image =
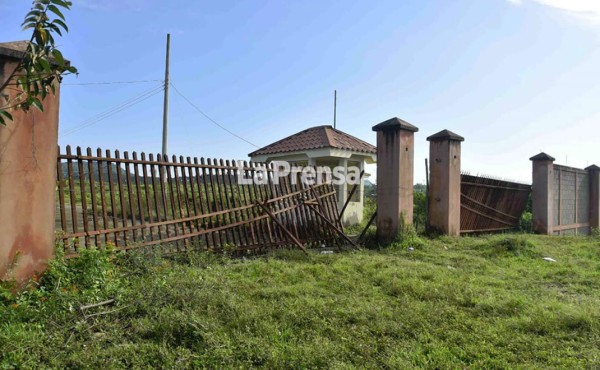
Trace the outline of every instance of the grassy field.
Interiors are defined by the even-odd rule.
[[[204,254],[190,254],[173,259],[135,254],[124,257],[93,251],[68,262],[57,260],[46,275],[17,297],[5,289],[0,291],[0,368],[72,367],[79,368],[185,368],[196,367],[219,368],[515,368],[599,368],[600,360],[600,238],[501,235],[493,237],[420,239],[414,237],[385,249],[305,256],[292,250],[254,259],[236,260]],[[81,310],[81,306],[110,298],[116,303]],[[544,261],[543,257],[555,258],[556,262]]]

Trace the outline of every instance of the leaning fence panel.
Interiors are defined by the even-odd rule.
[[[97,150],[95,156],[89,148],[84,152],[78,147],[73,155],[71,146],[67,146],[64,154],[60,149],[57,161],[57,230],[61,230],[61,237],[67,255],[76,255],[81,248],[113,246],[119,249],[159,246],[164,252],[175,252],[194,248],[219,251],[226,249],[240,252],[286,246],[334,244],[341,239],[335,229],[340,228],[336,208],[336,195],[333,185],[326,183],[309,186],[301,182],[296,172],[280,177],[270,165],[216,159],[173,157],[132,152],[131,156],[126,152]],[[240,179],[255,179],[245,184],[240,183]]]

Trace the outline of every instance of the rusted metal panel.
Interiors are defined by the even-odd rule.
[[[518,228],[520,217],[526,206],[531,189],[530,185],[484,177],[461,174],[461,233],[492,232],[496,232]]]
[[[57,162],[58,184],[58,206],[60,218],[55,227],[62,230],[67,255],[77,255],[78,248],[103,247],[108,242],[113,243],[118,249],[127,250],[140,247],[160,246],[165,253],[174,253],[192,248],[220,251],[228,247],[239,251],[267,249],[282,246],[311,246],[336,243],[344,238],[337,215],[335,188],[330,184],[307,186],[299,182],[298,174],[292,174],[275,181],[274,169],[268,165],[245,162],[239,167],[235,161],[184,157],[156,155],[133,154],[106,151],[104,157],[100,149],[94,157],[89,149],[83,154],[81,148],[76,148],[76,156],[71,153],[71,146],[66,146],[66,153],[59,153]],[[239,174],[251,179],[264,170],[265,184],[252,183],[247,185],[239,184]],[[69,205],[72,213],[66,212]],[[305,203],[315,206],[304,207]]]

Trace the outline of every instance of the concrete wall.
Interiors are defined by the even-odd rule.
[[[49,95],[44,101],[44,114],[33,108],[27,113],[20,111],[12,111],[14,121],[0,128],[0,279],[14,279],[21,282],[32,276],[33,272],[43,272],[47,260],[52,257],[54,249],[55,199],[57,147],[59,102],[59,87],[57,86],[57,96]],[[0,55],[0,81],[4,81],[15,67],[17,59]],[[7,89],[6,93],[14,97],[14,92]]]
[[[585,169],[581,169],[554,164],[554,158],[544,153],[532,157],[532,192],[533,226],[535,232],[550,235],[558,235],[589,234],[591,230],[599,227],[600,215],[600,189],[599,168],[594,165]]]

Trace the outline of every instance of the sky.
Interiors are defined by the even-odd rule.
[[[556,163],[577,167],[600,164],[600,82],[600,0],[410,0],[346,1],[320,0],[291,1],[279,0],[166,1],[152,0],[75,0],[72,9],[65,13],[70,32],[57,42],[64,55],[79,69],[79,75],[64,77],[61,95],[59,144],[86,147],[156,153],[161,151],[163,96],[160,87],[164,78],[166,33],[171,33],[171,77],[168,142],[170,155],[246,159],[248,153],[258,148],[312,126],[333,123],[333,90],[337,90],[337,128],[373,144],[377,140],[371,126],[396,116],[420,128],[415,137],[415,182],[425,183],[425,159],[428,154],[427,137],[445,128],[465,137],[462,147],[462,169],[470,172],[531,183],[531,156],[543,151],[556,158]],[[0,42],[28,39],[30,35],[19,27],[30,6],[30,1],[0,0]],[[369,170],[375,179],[376,170],[372,165]]]

